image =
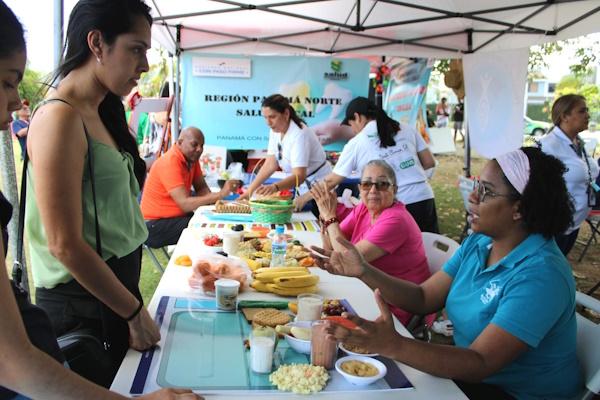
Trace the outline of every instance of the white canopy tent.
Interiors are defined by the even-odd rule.
[[[226,0],[152,0],[154,23],[153,38],[175,56],[187,51],[206,53],[302,55],[357,56],[389,56],[441,58],[463,58],[467,63],[471,54],[489,54],[489,59],[511,56],[506,50],[525,49],[532,45],[589,34],[600,30],[600,0],[558,0],[536,1],[510,0],[425,0],[413,3],[391,0],[313,0],[279,1],[258,0],[246,2]],[[519,56],[509,65],[495,69],[495,78],[500,85],[520,74],[526,75],[527,59]],[[514,113],[512,120],[522,124],[523,102],[513,95],[510,100]],[[488,126],[501,126],[506,130],[506,115],[493,115],[501,124],[495,124],[490,119]],[[174,114],[179,115],[179,85],[176,85]],[[481,70],[485,57],[474,57],[471,61],[479,66],[469,70]],[[465,76],[467,92],[477,86],[470,81],[474,76]],[[520,143],[520,129],[514,125],[515,138],[509,143]],[[477,146],[479,141],[473,140],[478,152],[491,157],[495,155]],[[473,101],[469,107],[472,115],[478,111],[473,107],[481,101]],[[475,140],[480,133],[477,129],[471,129],[470,134]],[[479,143],[498,136],[488,133]],[[175,71],[177,82],[180,68],[178,64]],[[177,133],[177,118],[174,118],[174,128]],[[509,101],[505,98],[494,101]]]
[[[425,0],[414,2],[387,0],[343,0],[251,1],[245,3],[227,0],[152,0],[155,25],[153,29],[154,39],[171,52],[195,50],[202,52],[248,54],[360,54],[410,57],[455,58],[468,53],[527,47],[534,44],[574,37],[598,31],[600,22],[600,0],[559,0],[537,1],[509,0]]]

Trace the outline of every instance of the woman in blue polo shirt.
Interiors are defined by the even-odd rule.
[[[535,148],[522,148],[489,161],[485,166],[470,198],[473,234],[467,238],[442,270],[420,285],[387,276],[368,264],[350,243],[341,240],[347,249],[341,252],[326,253],[332,258],[322,266],[332,273],[358,277],[373,289],[382,315],[373,322],[354,316],[348,316],[362,329],[348,330],[338,325],[329,327],[330,332],[343,342],[359,345],[433,375],[454,379],[469,398],[513,398],[523,399],[546,398],[570,398],[582,388],[582,377],[576,354],[575,286],[570,266],[552,238],[571,224],[573,209],[562,175],[565,169],[561,162]],[[416,314],[428,314],[446,307],[449,318],[453,321],[455,346],[434,345],[403,337],[396,331],[386,302]]]

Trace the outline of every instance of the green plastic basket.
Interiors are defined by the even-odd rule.
[[[293,200],[255,200],[250,202],[251,211],[254,222],[277,224],[284,224],[291,221],[293,210]]]

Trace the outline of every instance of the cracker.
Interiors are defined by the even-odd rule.
[[[236,201],[231,201],[231,202],[219,200],[215,204],[216,207],[215,210],[216,213],[231,213],[250,214],[251,210],[250,206],[248,202],[244,200]]]
[[[252,319],[253,323],[264,326],[276,327],[278,325],[284,325],[288,323],[291,319],[289,315],[276,309],[271,308],[267,308],[255,314]]]

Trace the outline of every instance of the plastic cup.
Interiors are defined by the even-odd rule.
[[[241,232],[230,231],[232,232],[227,232],[223,234],[223,251],[229,255],[236,255],[238,251],[242,235]]]
[[[263,374],[270,373],[272,370],[273,360],[273,356],[275,345],[276,334],[274,330],[268,331],[252,331],[250,335],[250,361],[252,372]]]
[[[230,279],[218,279],[215,283],[216,300],[217,306],[220,310],[231,311],[236,310],[237,306],[237,299],[239,291],[240,282]]]
[[[317,320],[311,324],[311,364],[317,366],[321,366],[329,370],[334,368],[337,357],[338,347],[338,342],[335,340],[326,339],[327,334],[326,329],[328,324],[323,320]]]
[[[299,321],[312,321],[319,320],[321,317],[322,308],[323,304],[323,297],[319,295],[313,294],[304,293],[297,296],[298,310],[296,320]]]

